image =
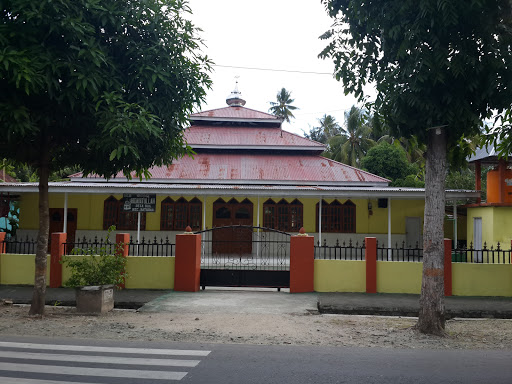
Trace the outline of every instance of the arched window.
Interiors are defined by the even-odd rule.
[[[295,199],[293,202],[289,203],[286,200],[282,199],[276,204],[272,199],[268,199],[263,205],[264,226],[269,228],[276,229],[283,231],[299,231],[303,224],[303,205],[299,200]]]
[[[124,203],[123,199],[118,200],[113,196],[111,196],[104,201],[103,224],[103,229],[107,230],[110,226],[115,225],[117,230],[137,230],[138,222],[138,212],[127,212],[123,211],[123,207]],[[146,217],[146,213],[142,212],[141,215],[141,222],[140,229],[145,231]]]
[[[188,225],[194,230],[200,230],[202,221],[202,204],[200,200],[196,198],[193,199],[189,202],[182,197],[176,201],[168,197],[161,202],[161,211],[160,230],[185,230]]]
[[[335,200],[329,204],[324,200],[322,200],[322,217],[321,224],[322,232],[331,233],[356,233],[356,205],[348,199],[343,205],[337,200]],[[317,202],[316,207],[316,229],[318,233],[318,225],[319,221],[318,212],[319,205]]]

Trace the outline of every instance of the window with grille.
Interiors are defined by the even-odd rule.
[[[200,200],[196,198],[193,199],[189,202],[182,197],[176,201],[168,197],[161,202],[161,215],[160,226],[161,230],[185,230],[188,225],[194,230],[200,230],[202,221],[202,204]]]
[[[322,232],[343,233],[356,233],[356,205],[348,199],[343,205],[337,200],[335,200],[329,204],[324,200],[322,200],[322,217],[321,224]],[[316,229],[318,233],[319,222],[318,211],[319,205],[317,202],[316,209]]]
[[[103,229],[107,230],[110,226],[115,225],[117,230],[137,230],[138,222],[138,212],[124,212],[122,209],[124,202],[123,200],[118,200],[113,196],[111,196],[104,201],[103,224]],[[140,229],[145,231],[146,217],[146,213],[142,212],[141,215],[141,222]]]
[[[276,204],[272,199],[268,199],[263,205],[263,219],[265,227],[285,231],[299,231],[303,224],[303,206],[301,202],[296,199],[290,203],[283,199]]]

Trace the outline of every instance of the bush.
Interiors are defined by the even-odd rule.
[[[126,265],[126,258],[122,256],[121,248],[123,244],[114,244],[110,242],[110,233],[115,230],[115,226],[111,226],[108,230],[104,245],[100,247],[90,247],[85,249],[77,248],[73,249],[73,255],[84,255],[83,258],[77,259],[76,256],[64,256],[61,263],[67,266],[71,269],[71,277],[65,282],[64,286],[77,287],[85,286],[114,285],[123,284],[127,275],[125,271]]]

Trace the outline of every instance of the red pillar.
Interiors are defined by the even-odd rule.
[[[445,296],[452,296],[452,239],[444,239],[444,292]]]
[[[0,254],[6,253],[5,252],[5,245],[4,241],[5,241],[6,232],[0,232]]]
[[[192,292],[197,292],[200,288],[200,272],[201,250],[201,235],[189,233],[176,235],[174,289],[175,291]]]
[[[498,167],[499,171],[499,202],[504,204],[505,200],[505,180],[506,174],[505,176],[507,165],[504,159],[500,159]]]
[[[376,269],[377,253],[377,239],[374,237],[365,237],[365,247],[366,277],[366,293],[377,293],[377,273]]]
[[[291,236],[290,243],[290,293],[314,292],[314,237],[306,235],[302,227],[299,235],[295,236]]]
[[[475,163],[475,189],[479,191],[481,190],[481,161],[479,160],[478,159]],[[481,197],[478,197],[476,201],[478,205],[479,204],[481,203]]]
[[[50,252],[51,256],[50,261],[50,288],[57,288],[62,286],[62,268],[61,259],[64,252],[64,245],[67,240],[67,233],[57,232],[59,233],[51,233],[51,248]]]
[[[126,258],[127,257],[129,252],[129,248],[128,244],[130,240],[130,235],[127,233],[117,233],[116,236],[116,250],[117,254],[122,256]],[[125,288],[125,282],[121,283],[123,284],[119,284],[119,287],[123,289]]]

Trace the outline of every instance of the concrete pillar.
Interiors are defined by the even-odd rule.
[[[61,232],[51,233],[51,248],[50,252],[51,256],[50,261],[50,288],[57,288],[62,286],[62,268],[61,259],[64,254],[65,250],[65,244],[67,240],[67,234]]]
[[[499,162],[498,166],[499,174],[499,203],[505,203],[505,192],[506,194],[505,187],[505,183],[507,164],[504,159],[500,159]]]
[[[445,296],[452,296],[452,239],[444,239],[444,290]]]
[[[481,164],[480,160],[477,160],[475,163],[475,189],[479,191],[481,190]],[[478,197],[476,201],[478,205],[479,204],[481,203],[481,197]]]
[[[190,227],[187,227],[185,234],[176,235],[175,269],[174,291],[191,292],[197,292],[200,288],[200,273],[201,251],[201,235],[192,233]]]
[[[6,253],[5,252],[5,242],[6,232],[0,232],[0,254]]]
[[[366,293],[377,293],[377,273],[376,269],[377,253],[377,241],[376,237],[365,237],[365,252],[366,274]]]
[[[130,235],[127,233],[117,233],[116,236],[116,254],[120,255],[126,258],[127,257],[129,253],[129,249]],[[124,282],[120,284],[119,283],[119,287],[123,289],[126,287]]]
[[[314,237],[306,234],[303,227],[299,230],[299,235],[291,236],[290,243],[290,293],[314,292]]]

